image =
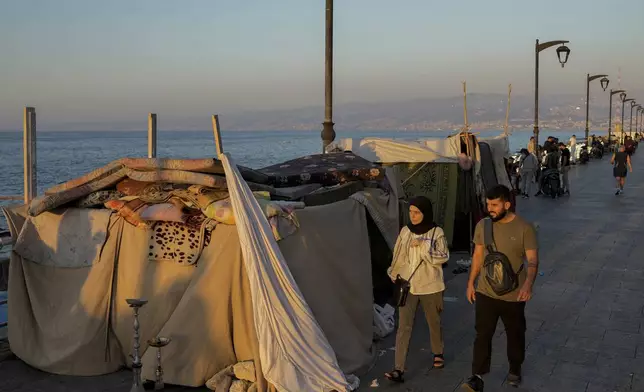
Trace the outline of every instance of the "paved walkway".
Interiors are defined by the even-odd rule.
[[[572,196],[556,200],[536,198],[520,202],[519,213],[539,225],[542,276],[537,279],[534,298],[528,305],[526,312],[528,321],[527,356],[524,368],[524,385],[516,390],[502,385],[507,371],[504,331],[500,323],[494,343],[493,370],[486,378],[486,392],[509,390],[561,392],[583,392],[644,391],[644,256],[644,209],[639,206],[644,200],[644,150],[634,157],[635,173],[630,174],[625,195],[614,196],[612,170],[607,158],[571,169]],[[462,380],[469,375],[474,332],[473,307],[464,298],[467,273],[449,279],[444,317],[447,368],[439,371],[427,371],[432,359],[426,324],[420,313],[413,338],[406,384],[393,385],[381,376],[393,364],[393,336],[380,343],[381,355],[371,372],[362,378],[361,391],[457,391]],[[17,360],[0,362],[0,391],[85,391],[127,391],[131,382],[129,371],[93,378],[54,376],[32,369]]]
[[[524,384],[518,389],[504,386],[503,381],[507,373],[506,345],[502,322],[498,327],[493,347],[492,372],[485,377],[487,392],[510,390],[556,392],[585,392],[644,391],[644,255],[644,209],[640,206],[644,198],[644,150],[633,158],[634,173],[629,174],[625,195],[615,196],[611,165],[608,158],[571,169],[572,196],[558,199],[536,198],[520,200],[518,214],[538,224],[542,275],[537,278],[533,298],[525,309],[528,323],[526,360],[524,366]],[[410,354],[406,384],[394,385],[381,376],[393,366],[393,336],[381,344],[381,358],[368,376],[362,379],[361,391],[458,391],[464,378],[469,377],[474,335],[474,307],[465,300],[466,273],[449,281],[446,295],[456,302],[445,302],[444,323],[447,367],[442,370],[427,370],[432,362],[426,323],[419,312],[412,347],[418,347],[417,352]]]

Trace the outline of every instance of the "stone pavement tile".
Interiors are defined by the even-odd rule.
[[[594,351],[600,351],[603,341],[595,337],[581,337],[573,335],[568,338],[564,347],[571,349]]]
[[[644,336],[637,333],[628,333],[620,331],[612,330],[607,330],[606,334],[604,335],[603,342],[604,345],[621,348],[628,348],[636,346],[644,343]]]
[[[623,280],[621,283],[621,288],[627,290],[631,291],[633,295],[641,295],[644,291],[644,279],[636,279],[638,280],[632,279],[634,280]]]
[[[553,377],[570,379],[573,380],[578,380],[584,382],[588,382],[594,378],[596,374],[596,367],[592,366],[586,366],[586,365],[560,361],[555,367],[552,374]]]
[[[640,312],[641,306],[638,304],[636,308],[628,311],[622,310],[612,310],[610,316],[610,321],[625,322],[630,322],[636,320],[640,320],[640,323],[644,317]]]
[[[597,350],[578,348],[564,347],[560,349],[556,357],[562,362],[569,362],[586,366],[594,366],[597,362],[598,356],[600,356],[600,352]]]
[[[625,332],[630,333],[639,333],[640,329],[641,323],[638,318],[637,320],[623,321],[610,321],[607,329],[610,330]]]
[[[591,381],[588,385],[586,392],[621,392],[632,391],[630,380],[626,381],[619,381],[611,383],[606,381]]]
[[[577,322],[577,316],[573,314],[570,318],[562,320],[553,320],[547,319],[540,328],[540,332],[547,333],[552,333],[558,336],[557,340],[563,339],[567,336],[562,336],[562,334],[557,332],[564,330],[568,330],[573,329]]]
[[[553,376],[546,378],[542,379],[539,383],[535,391],[542,392],[586,392],[589,381],[576,379],[558,375],[557,376]]]
[[[568,335],[570,339],[570,337],[583,338],[588,338],[598,340],[602,340],[606,332],[606,327],[599,325],[575,325],[572,329],[568,330]]]
[[[538,353],[534,353],[529,347],[526,351],[525,359],[522,370],[524,375],[536,378],[543,376],[547,376],[551,375],[555,367],[558,362],[557,355],[542,355]]]

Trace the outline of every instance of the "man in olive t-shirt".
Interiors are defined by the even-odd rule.
[[[506,328],[509,368],[507,380],[510,385],[517,386],[521,381],[521,368],[525,355],[525,332],[526,328],[525,305],[532,295],[532,287],[538,271],[538,245],[534,226],[510,211],[510,190],[501,184],[487,191],[487,208],[493,223],[493,237],[497,251],[506,255],[514,271],[519,273],[519,285],[515,291],[499,296],[493,290],[481,272],[484,259],[487,253],[484,240],[484,221],[480,221],[476,227],[474,237],[475,247],[467,291],[467,299],[476,305],[476,336],[473,355],[472,375],[462,387],[466,390],[476,392],[483,391],[483,381],[482,376],[490,371],[491,357],[491,345],[499,317]],[[524,262],[527,258],[527,265],[519,271]]]

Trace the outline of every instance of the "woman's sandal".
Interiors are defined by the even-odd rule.
[[[433,368],[436,369],[440,369],[444,368],[445,364],[444,363],[444,359],[443,354],[435,354],[434,357],[433,364]]]
[[[401,370],[394,369],[393,371],[389,372],[384,375],[387,379],[394,382],[403,383],[404,381],[403,374],[404,376],[404,371],[399,371]]]

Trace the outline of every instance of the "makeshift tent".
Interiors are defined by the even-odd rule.
[[[341,139],[328,146],[327,152],[349,152],[370,161],[393,169],[404,198],[422,195],[429,197],[433,201],[435,222],[443,227],[450,246],[454,249],[469,249],[469,242],[471,238],[471,221],[477,222],[482,216],[485,190],[500,183],[510,187],[510,183],[503,161],[504,157],[509,154],[507,136],[503,135],[482,142],[470,133],[463,132],[447,138],[429,138],[412,141],[378,138],[360,138]],[[455,236],[460,238],[455,242]]]
[[[373,343],[372,233],[368,222],[372,222],[388,249],[398,230],[398,205],[382,169],[351,154],[302,158],[327,163],[323,171],[310,170],[295,183],[315,178],[321,182],[276,189],[270,184],[279,178],[233,165],[226,156],[218,160],[120,160],[77,179],[53,187],[28,207],[3,209],[16,244],[11,255],[9,275],[9,342],[15,354],[30,365],[52,373],[75,375],[107,374],[128,363],[132,338],[132,312],[125,302],[125,298],[144,298],[150,300],[140,311],[144,378],[154,379],[154,353],[145,342],[158,334],[173,339],[164,350],[164,380],[175,385],[200,386],[234,364],[252,360],[257,389],[274,388],[281,391],[324,390],[348,390],[356,381],[347,374],[362,372],[374,360]],[[292,202],[311,196],[311,188],[327,198],[316,206],[294,209]],[[362,189],[339,201],[331,197],[335,189],[359,182]],[[178,215],[172,207],[182,206]]]

